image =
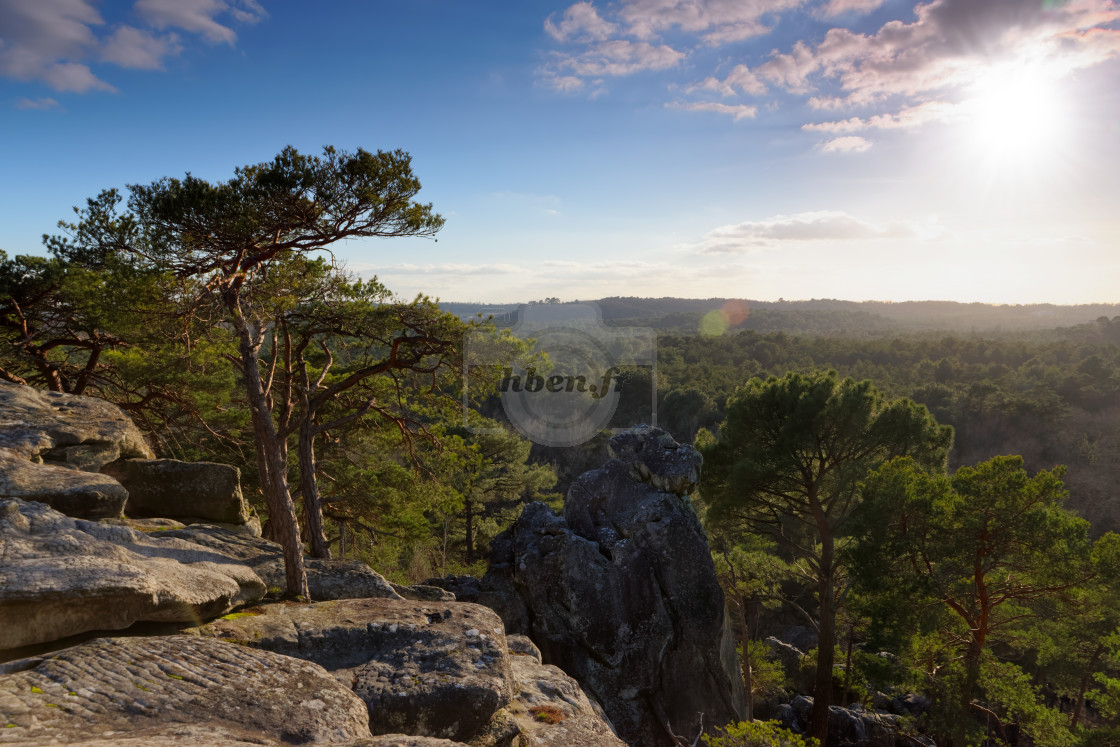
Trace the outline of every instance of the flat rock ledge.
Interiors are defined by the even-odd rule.
[[[454,603],[437,604],[382,598],[338,600],[311,604],[270,604],[251,608],[185,632],[231,641],[285,655],[306,659],[321,665],[349,687],[368,707],[370,731],[374,734],[402,733],[464,741],[481,731],[496,711],[510,703],[514,695],[513,678],[502,623],[494,611],[478,605]]]
[[[173,744],[348,743],[369,738],[365,705],[348,689],[316,664],[199,636],[97,639],[41,658],[26,659],[2,665],[0,679],[0,743],[27,744]]]
[[[161,532],[147,534],[123,527],[69,518],[41,503],[0,499],[0,659],[3,650],[56,640],[87,631],[123,629],[139,621],[186,622],[210,619],[263,597],[267,587],[251,568],[215,551]]]

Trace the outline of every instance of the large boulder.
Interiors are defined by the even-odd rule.
[[[23,659],[0,667],[0,740],[6,743],[49,744],[159,745],[188,744],[227,745],[273,743],[348,743],[369,737],[365,705],[346,687],[313,663],[212,639],[170,636],[98,639],[39,658]]]
[[[0,449],[9,450],[29,461],[97,472],[104,465],[122,458],[152,458],[152,453],[139,430],[119,407],[102,399],[45,391],[0,380]]]
[[[252,568],[270,590],[285,588],[285,573],[282,546],[265,539],[226,528],[208,525],[193,525],[188,527],[160,532],[160,536],[183,539],[207,548]],[[318,601],[353,598],[382,597],[394,599],[402,598],[387,580],[364,563],[354,560],[330,560],[305,558],[304,562],[311,599]]]
[[[405,733],[465,741],[480,732],[498,710],[511,702],[515,690],[505,636],[500,619],[490,608],[462,603],[420,603],[407,600],[375,598],[330,601],[316,604],[261,605],[187,632],[241,642],[248,646],[312,661],[330,670],[339,681],[347,683],[367,705],[372,733]]]
[[[17,498],[44,502],[71,516],[94,519],[121,515],[127,495],[126,489],[110,477],[96,474],[104,465],[122,458],[151,458],[152,454],[141,433],[119,407],[101,399],[45,391],[0,380],[0,498]]]
[[[108,463],[101,471],[117,480],[128,492],[126,511],[130,517],[162,517],[189,521],[216,522],[231,524],[245,524],[250,519],[250,509],[242,494],[240,483],[240,471],[234,466],[209,462],[184,462],[172,459],[126,459]]]
[[[71,468],[40,464],[25,459],[11,451],[0,449],[0,499],[11,498],[44,503],[69,516],[93,520],[121,517],[128,495],[124,487],[108,475],[79,471]]]
[[[897,715],[868,710],[858,703],[847,708],[830,705],[829,714],[829,731],[828,745],[835,747],[893,747],[901,742],[909,744],[924,743],[916,739],[900,737],[899,725],[900,721]],[[798,733],[806,733],[810,724],[814,698],[799,695],[777,709],[777,720],[784,726]]]
[[[124,527],[70,518],[41,503],[0,499],[0,651],[50,641],[87,631],[123,629],[139,621],[188,622],[221,615],[242,604],[260,600],[267,588],[251,568],[215,551],[163,533],[146,534]]]
[[[676,745],[681,737],[692,743],[702,722],[710,726],[744,719],[745,696],[723,598],[704,531],[687,497],[699,478],[700,456],[692,447],[678,444],[660,429],[644,427],[612,437],[610,462],[576,479],[567,495],[562,518],[540,503],[528,505],[514,525],[492,542],[491,568],[481,583],[480,601],[494,603],[510,634],[525,633],[539,646],[545,662],[558,665],[601,703],[619,735],[629,743],[653,747]]]

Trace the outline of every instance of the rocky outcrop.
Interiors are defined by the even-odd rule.
[[[192,621],[221,615],[239,605],[259,600],[266,591],[264,583],[249,567],[221,554],[162,532],[147,534],[123,527],[69,518],[41,503],[0,499],[0,649],[9,649],[57,639],[87,631],[123,629],[139,621]]]
[[[128,491],[110,477],[96,474],[106,464],[122,458],[152,458],[152,452],[131,420],[116,406],[104,400],[45,391],[0,381],[0,498],[15,498],[44,502],[69,515],[92,519],[121,515]]]
[[[400,732],[465,741],[481,731],[499,709],[509,704],[515,692],[502,622],[493,611],[482,606],[458,603],[431,604],[389,599],[353,599],[310,605],[268,605],[246,610],[243,614],[215,621],[190,632],[235,641],[273,652],[313,661],[331,671],[338,680],[347,683],[368,706],[371,731],[375,734]]]
[[[269,589],[279,589],[285,587],[284,564],[282,550],[278,544],[256,536],[210,525],[193,525],[188,527],[160,532],[160,536],[179,538],[212,550],[249,567],[259,576]],[[304,562],[311,599],[318,601],[353,598],[381,597],[398,599],[402,598],[385,578],[360,561],[305,558]]]
[[[260,744],[262,739],[280,743],[345,743],[369,737],[365,706],[351,691],[313,663],[212,639],[173,636],[99,639],[53,653],[48,657],[27,659],[0,666],[0,731],[0,742],[20,744],[176,744]]]
[[[857,704],[847,708],[832,705],[829,710],[829,733],[828,744],[835,747],[894,747],[899,740],[899,717],[893,714],[871,711]],[[813,698],[804,696],[796,696],[789,703],[779,706],[776,713],[777,720],[784,726],[798,733],[805,733],[811,721]],[[911,745],[915,740],[901,740]]]
[[[539,646],[545,662],[558,665],[602,705],[621,738],[632,744],[654,747],[676,745],[678,735],[691,743],[699,731],[701,715],[709,726],[743,719],[745,700],[734,645],[706,537],[687,497],[699,478],[700,457],[692,447],[677,444],[662,430],[644,427],[611,438],[611,460],[600,469],[583,474],[567,494],[562,518],[540,503],[528,505],[516,523],[492,542],[491,569],[481,582],[481,595],[500,612],[509,633],[525,633]]]
[[[126,513],[131,517],[159,517],[184,520],[188,522],[215,522],[231,524],[245,524],[250,519],[250,509],[243,497],[240,485],[240,472],[236,467],[210,462],[198,462],[190,463],[172,459],[124,459],[109,463],[102,468],[102,472],[117,480],[127,491]]]

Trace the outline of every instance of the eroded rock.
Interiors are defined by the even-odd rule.
[[[180,737],[180,744],[238,744],[244,742],[326,743],[351,741],[369,737],[364,704],[322,668],[309,662],[204,637],[173,636],[99,639],[38,658],[9,663],[0,679],[0,740],[6,743],[109,744],[170,744],[170,737]]]
[[[502,622],[492,610],[478,605],[371,598],[339,600],[313,604],[271,604],[248,609],[230,619],[217,620],[188,632],[242,642],[253,647],[313,661],[331,671],[338,680],[347,684],[368,706],[371,731],[375,734],[400,732],[465,741],[480,731],[498,710],[510,703],[515,690]]]
[[[45,502],[70,515],[94,519],[120,515],[128,493],[113,478],[95,474],[107,463],[123,458],[151,458],[152,454],[141,433],[119,407],[101,399],[45,391],[0,380],[0,496]]]
[[[480,601],[494,602],[510,633],[527,633],[540,648],[545,662],[558,665],[602,704],[621,738],[630,743],[653,747],[675,745],[677,736],[692,741],[699,731],[701,713],[707,726],[741,720],[745,711],[745,698],[732,636],[706,536],[686,496],[699,477],[700,456],[692,447],[676,444],[660,429],[643,428],[611,438],[611,451],[619,457],[575,480],[566,498],[563,518],[540,503],[528,505],[516,523],[492,542],[491,569],[482,581]]]
[[[0,650],[55,640],[86,631],[123,629],[139,621],[187,622],[214,617],[243,604],[259,600],[267,590],[259,577],[247,566],[221,554],[163,532],[147,534],[121,526],[101,524],[65,516],[42,503],[0,499]]]
[[[128,492],[126,511],[130,517],[161,517],[184,520],[191,522],[207,521],[234,524],[244,524],[250,519],[250,509],[243,497],[240,485],[240,471],[234,466],[209,462],[184,462],[172,459],[124,459],[109,463],[102,468],[102,472],[116,479]]]
[[[617,737],[611,727],[600,715],[576,681],[556,666],[542,664],[539,653],[529,639],[522,636],[510,636],[511,666],[520,690],[514,700],[505,710],[517,727],[520,743],[526,747],[569,747],[574,744],[589,747],[625,747],[626,743]]]

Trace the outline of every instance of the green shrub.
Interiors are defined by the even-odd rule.
[[[776,721],[756,722],[741,722],[724,726],[719,730],[724,732],[723,736],[704,735],[704,743],[709,747],[819,747],[818,740],[801,736],[784,728]]]

